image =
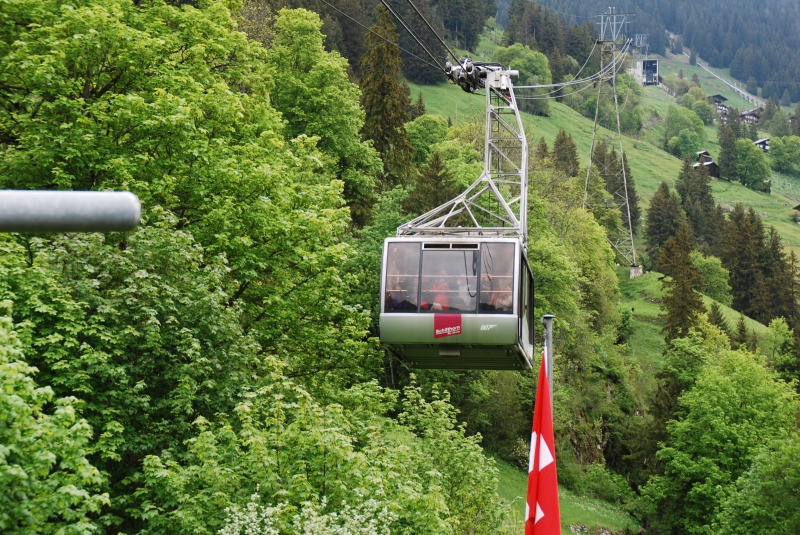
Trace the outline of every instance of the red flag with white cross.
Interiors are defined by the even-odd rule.
[[[555,455],[553,423],[549,384],[546,362],[547,355],[544,351],[539,376],[535,405],[531,442],[525,522],[525,535],[561,535],[557,477]]]

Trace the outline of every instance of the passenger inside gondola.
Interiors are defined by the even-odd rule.
[[[487,243],[482,245],[481,266],[480,311],[484,313],[499,313],[508,314],[513,313],[514,256],[514,245],[504,243],[492,244]]]
[[[447,282],[448,276],[446,270],[442,269],[438,277],[434,278],[424,293],[421,307],[423,310],[444,311],[449,310],[449,292],[452,290]]]
[[[407,244],[394,244],[390,247],[387,265],[386,293],[385,297],[386,301],[385,310],[391,312],[417,312],[419,261],[420,250],[418,243],[409,243]]]

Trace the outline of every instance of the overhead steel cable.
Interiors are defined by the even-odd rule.
[[[424,50],[439,67],[445,73],[445,68],[435,56],[432,52],[421,40],[414,32],[399,13],[389,4],[387,0],[380,0],[383,5],[391,12],[416,43]]]
[[[542,84],[522,86],[515,86],[514,90],[535,89],[561,88],[573,85],[578,85],[584,83],[592,82],[608,72],[616,69],[616,60],[609,64],[596,73],[588,77],[578,80],[573,80],[566,82],[551,84]],[[626,52],[626,48],[628,47],[626,42],[626,46],[621,50],[617,56],[617,58]]]
[[[432,63],[399,46],[399,44],[393,42],[381,35],[371,29],[330,3],[326,0],[319,0],[361,27],[384,41],[394,46],[404,52],[430,66],[439,69],[443,68],[440,66]]]
[[[427,26],[437,39],[445,48],[450,54],[458,65],[461,63],[459,59],[442,38],[441,38],[428,21],[414,4],[411,0],[407,0],[408,3],[414,10]]]

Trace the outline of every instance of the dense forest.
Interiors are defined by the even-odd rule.
[[[800,4],[791,0],[772,0],[757,2],[718,0],[699,2],[681,0],[626,2],[616,3],[617,11],[634,13],[627,33],[647,33],[651,52],[662,55],[672,46],[667,32],[679,35],[683,45],[688,46],[713,67],[730,68],[731,75],[744,83],[751,78],[763,89],[763,97],[778,100],[787,89],[793,101],[800,101],[800,39],[797,23],[800,18]],[[607,11],[609,3],[595,0],[541,0],[539,4],[550,9],[570,24],[579,24],[594,20],[594,16]]]
[[[461,192],[483,170],[483,118],[453,121],[426,112],[424,98],[410,96],[406,79],[433,81],[407,51],[420,56],[387,9],[353,0],[331,2],[107,0],[7,0],[0,19],[0,188],[133,191],[143,203],[142,224],[133,232],[101,234],[1,234],[0,248],[0,533],[297,535],[482,534],[521,533],[521,520],[498,495],[497,459],[526,469],[537,372],[413,370],[382,349],[377,338],[382,243],[402,223]],[[554,413],[559,482],[572,492],[604,499],[632,514],[649,534],[795,532],[800,520],[797,465],[800,363],[800,266],[774,230],[765,228],[757,213],[738,204],[728,215],[711,195],[708,175],[686,161],[673,189],[663,183],[643,213],[626,155],[601,142],[582,168],[573,137],[562,129],[551,144],[530,134],[529,262],[536,284],[535,315],[555,313]],[[643,369],[631,360],[631,311],[621,307],[617,260],[606,236],[624,221],[613,196],[624,168],[633,199],[630,223],[644,220],[645,268],[658,271],[665,347],[660,369]],[[495,57],[519,67],[522,80],[551,82],[575,74],[591,52],[594,27],[587,23],[572,25],[532,3],[514,2],[506,39]],[[472,49],[485,22],[501,7],[489,2],[443,0],[416,4],[456,46]],[[756,187],[766,159],[754,156],[745,128],[733,121],[720,130],[727,176]],[[664,144],[680,158],[702,112],[688,85]],[[619,75],[626,133],[640,132],[642,92],[626,75]],[[555,96],[587,115],[603,103],[566,93]],[[769,164],[792,167],[798,144],[786,134],[783,160],[771,158]],[[726,304],[741,313],[739,324],[729,325],[718,308]],[[768,325],[762,338],[746,325],[745,315]],[[392,8],[413,20],[399,1]],[[546,115],[546,103],[527,110]]]

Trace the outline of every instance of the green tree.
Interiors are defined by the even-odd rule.
[[[785,108],[789,109],[791,105],[791,97],[789,93],[788,88],[787,87],[784,91],[780,100],[780,105]]]
[[[672,195],[669,186],[663,181],[651,199],[650,206],[647,214],[645,228],[645,237],[647,241],[647,253],[655,261],[669,238],[677,235],[685,219],[680,203],[680,198],[676,195]]]
[[[91,427],[79,414],[80,402],[74,397],[55,399],[51,387],[37,387],[33,379],[36,369],[26,363],[10,318],[2,317],[0,323],[0,456],[0,531],[10,535],[24,535],[36,533],[61,533],[90,534],[98,531],[97,515],[109,501],[108,495],[97,491],[108,482],[87,458],[92,451],[94,435]]]
[[[777,105],[774,100],[770,96],[767,100],[764,106],[764,110],[761,116],[760,123],[762,125],[768,126],[779,109]]]
[[[621,158],[626,180],[626,188],[628,200],[628,208],[630,212],[631,229],[634,235],[638,235],[639,227],[639,223],[641,219],[641,212],[639,204],[640,198],[636,191],[636,185],[635,180],[628,164],[628,160],[624,152]],[[628,225],[628,213],[621,208],[623,225]]]
[[[360,140],[360,132],[364,125],[364,113],[359,104],[359,88],[348,80],[346,60],[337,53],[324,51],[321,30],[322,22],[317,14],[303,9],[293,10],[282,9],[274,20],[271,43],[267,53],[267,64],[275,70],[274,83],[269,100],[288,122],[283,132],[285,139],[290,140],[302,135],[319,137],[318,147],[331,157],[328,163],[331,171],[345,183],[345,195],[355,220],[362,224],[367,218],[372,200],[375,180],[381,174],[381,163],[375,150],[367,143]]]
[[[93,429],[94,466],[108,475],[111,506],[103,512],[116,530],[132,533],[145,528],[145,505],[138,496],[145,456],[155,453],[181,458],[194,431],[193,422],[230,412],[255,383],[288,374],[308,379],[314,393],[371,378],[380,361],[366,341],[369,316],[344,302],[353,280],[342,278],[339,269],[352,252],[344,240],[351,221],[340,181],[329,163],[333,155],[319,149],[320,139],[301,135],[289,141],[282,135],[287,123],[269,102],[273,80],[262,43],[247,41],[222,3],[213,2],[200,9],[156,3],[113,2],[64,10],[59,2],[29,2],[8,14],[1,41],[17,43],[0,54],[3,72],[10,73],[2,99],[16,102],[12,121],[7,109],[0,110],[2,138],[13,150],[4,151],[0,164],[3,187],[82,189],[131,189],[143,201],[145,222],[137,231],[125,234],[66,236],[0,241],[0,296],[14,302],[13,322],[20,326],[26,361],[39,369],[38,381],[51,387],[57,397],[81,396],[83,416]],[[39,83],[44,75],[53,85]]]
[[[693,48],[690,55],[689,64],[693,66],[697,64],[697,57],[695,52]]]
[[[397,48],[391,44],[397,42],[398,38],[391,14],[385,7],[381,6],[378,9],[378,22],[365,37],[366,53],[361,60],[362,77],[360,81],[361,95],[361,104],[365,113],[365,120],[362,132],[364,138],[372,141],[383,162],[384,168],[384,186],[389,187],[407,182],[411,174],[413,149],[407,138],[405,125],[410,119],[408,112],[410,105],[407,86],[401,82],[399,76],[402,69],[402,62]]]
[[[778,110],[774,115],[770,123],[769,132],[774,137],[790,136],[792,134],[788,114],[783,110]]]
[[[415,83],[428,84],[441,83],[446,79],[441,69],[437,67],[426,51],[404,28],[399,35],[400,56],[403,66],[403,74],[406,79]],[[414,6],[422,13],[421,18],[408,2],[394,3],[394,8],[410,29],[418,36],[424,36],[422,39],[428,49],[439,62],[443,62],[446,56],[444,47],[435,39],[429,38],[431,32],[422,17],[431,23],[439,35],[444,35],[441,16],[434,16],[431,8],[435,5],[427,0],[414,1]]]
[[[700,242],[706,243],[710,241],[707,236],[713,223],[714,200],[707,171],[704,167],[693,168],[691,156],[685,156],[682,167],[676,185],[676,190],[680,196],[682,206],[692,226],[693,231]]]
[[[404,207],[409,214],[420,215],[440,205],[457,196],[460,192],[460,188],[453,176],[446,168],[439,152],[434,152],[426,166],[420,169],[411,186]]]
[[[675,156],[679,158],[684,158],[697,153],[701,146],[699,137],[696,132],[687,128],[680,131],[677,136],[672,137],[667,144],[667,149]]]
[[[708,322],[718,328],[729,337],[731,336],[731,328],[718,303],[715,300],[711,305],[708,315]]]
[[[762,191],[764,188],[764,181],[770,178],[771,174],[770,169],[763,151],[752,143],[749,139],[740,139],[736,141],[736,164],[735,169],[737,178],[744,186],[757,191]]]
[[[735,490],[722,504],[719,516],[719,534],[726,535],[745,533],[756,535],[766,535],[778,532],[789,533],[796,531],[800,523],[800,497],[796,490],[800,484],[800,472],[797,461],[800,456],[800,438],[796,431],[789,438],[770,443],[756,456],[750,468],[737,480]]]
[[[419,91],[417,99],[414,103],[411,108],[411,118],[413,122],[413,120],[426,114],[426,105],[423,96],[422,91]]]
[[[794,116],[793,114],[794,119],[793,128],[793,134],[800,137],[800,101],[796,106]]]
[[[757,86],[755,78],[752,76],[750,76],[747,81],[746,86],[746,91],[751,94],[757,96],[758,94],[758,86]]]
[[[554,163],[558,169],[562,169],[567,175],[572,177],[577,176],[579,168],[579,162],[576,145],[571,135],[567,134],[564,129],[560,129],[554,141],[553,148],[553,157]]]
[[[553,80],[547,56],[521,43],[515,43],[507,47],[497,47],[493,54],[493,60],[502,64],[507,68],[520,70],[518,85],[550,84]],[[520,100],[520,109],[531,113],[545,116],[549,114],[549,108],[547,104],[547,99],[542,98],[535,100]]]
[[[691,328],[696,326],[699,316],[705,310],[700,292],[703,288],[702,272],[693,264],[691,254],[693,247],[693,240],[688,224],[684,221],[676,235],[668,239],[661,251],[655,266],[658,270],[666,275],[662,285],[665,291],[663,301],[666,312],[664,328],[665,338],[667,342],[680,337],[685,337]]]
[[[712,124],[716,113],[716,111],[712,105],[707,102],[703,100],[704,101],[697,101],[693,103],[691,108],[698,117],[702,120],[705,125],[709,125]]]
[[[535,156],[536,161],[542,163],[542,164],[553,163],[550,159],[550,155],[548,146],[546,141],[542,135],[538,141],[536,149]]]
[[[741,204],[737,204],[729,215],[729,223],[720,244],[720,257],[725,268],[729,270],[731,290],[733,297],[733,309],[749,315],[754,308],[760,292],[765,293],[763,285],[762,261],[766,253],[763,224],[758,216],[752,210],[746,211]],[[759,285],[759,276],[762,280]]]
[[[721,125],[718,132],[720,151],[718,162],[720,169],[720,177],[729,181],[736,180],[737,176],[736,166],[737,162],[737,152],[736,148],[737,136],[730,122]]]
[[[677,137],[684,129],[697,135],[697,143],[705,143],[706,137],[703,121],[691,110],[681,107],[670,106],[667,115],[665,123],[666,127],[665,132],[665,144],[674,137]]]
[[[409,141],[415,150],[414,156],[414,160],[417,165],[423,165],[428,160],[432,146],[445,140],[448,130],[447,121],[443,116],[432,114],[423,114],[405,125]]]
[[[711,256],[705,256],[697,250],[691,253],[692,263],[697,267],[701,274],[701,292],[715,300],[727,306],[732,304],[731,286],[728,284],[729,276],[729,271],[722,267],[721,259]]]
[[[707,362],[691,389],[679,398],[678,418],[668,424],[669,445],[659,450],[658,457],[664,464],[664,474],[653,477],[643,491],[655,504],[655,514],[664,530],[680,530],[687,533],[707,533],[718,520],[719,509],[736,490],[736,480],[747,471],[763,446],[782,437],[793,427],[798,408],[798,396],[784,383],[776,379],[758,358],[743,351],[722,351],[717,358]]]
[[[772,138],[770,141],[770,163],[773,168],[779,171],[785,171],[789,170],[800,161],[800,137],[796,136],[788,136],[781,138]]]

